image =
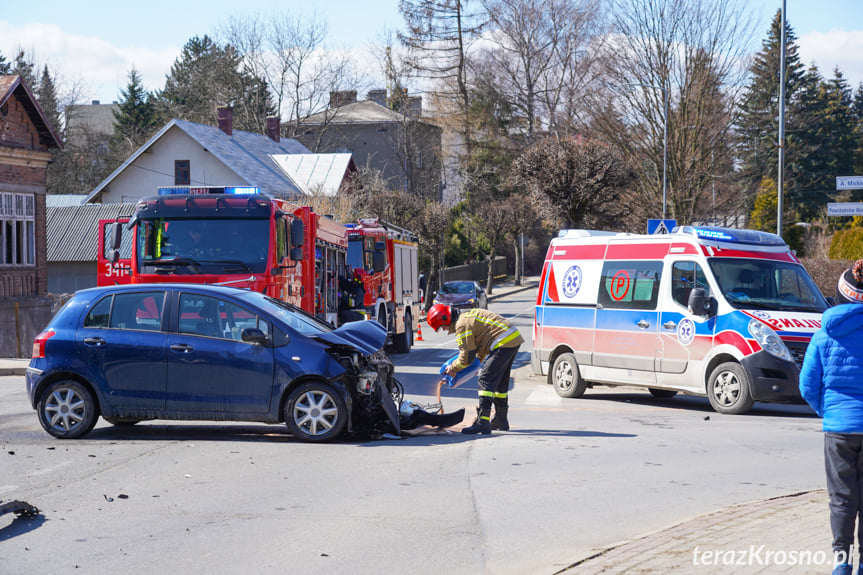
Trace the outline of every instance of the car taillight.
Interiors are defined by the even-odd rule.
[[[33,342],[32,359],[43,358],[45,357],[45,347],[48,339],[49,339],[56,334],[53,330],[42,331],[39,335],[37,335]]]

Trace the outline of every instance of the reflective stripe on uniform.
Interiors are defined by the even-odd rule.
[[[495,397],[495,393],[491,391],[479,390],[478,392],[478,396],[481,397],[488,397],[493,398]]]
[[[490,348],[492,351],[502,346],[520,336],[519,331],[514,327],[508,328],[508,330],[501,334],[491,343]]]
[[[499,393],[495,392],[492,396],[496,399],[505,399],[508,397],[508,393],[507,392]]]

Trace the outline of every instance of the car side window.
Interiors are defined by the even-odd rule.
[[[84,322],[84,327],[95,328],[105,328],[109,327],[109,321],[113,296],[110,295],[100,300],[97,304],[93,306],[87,315]]]
[[[161,291],[156,292],[118,293],[114,295],[109,327],[117,329],[130,329],[154,331],[159,331],[161,327],[163,305],[165,293]]]
[[[705,289],[706,295],[709,296],[710,290],[706,277],[701,267],[697,263],[689,261],[679,261],[672,264],[672,297],[675,302],[684,307],[688,306],[689,295],[692,289],[697,287]]]
[[[658,300],[659,286],[663,263],[658,261],[609,261],[604,264],[599,288],[598,301],[604,308],[615,309],[638,309],[649,310],[656,309]]]
[[[256,327],[262,330],[265,334],[269,333],[268,323],[257,315],[231,302],[208,296],[190,293],[181,293],[180,298],[179,333],[241,341],[242,329]]]

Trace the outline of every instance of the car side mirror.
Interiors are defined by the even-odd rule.
[[[266,345],[268,341],[267,335],[259,328],[244,328],[241,333],[241,339],[243,342],[252,343],[256,345]]]
[[[706,295],[706,290],[703,288],[693,288],[690,293],[688,301],[688,306],[693,314],[701,316],[710,316],[712,309],[712,302]]]
[[[379,273],[383,271],[386,267],[386,261],[384,253],[380,251],[374,251],[373,254],[373,270],[375,273]]]

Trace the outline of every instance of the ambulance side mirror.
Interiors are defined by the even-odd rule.
[[[693,314],[701,316],[711,316],[713,309],[712,300],[707,297],[705,289],[701,288],[693,288],[690,293],[688,302],[688,306]]]

